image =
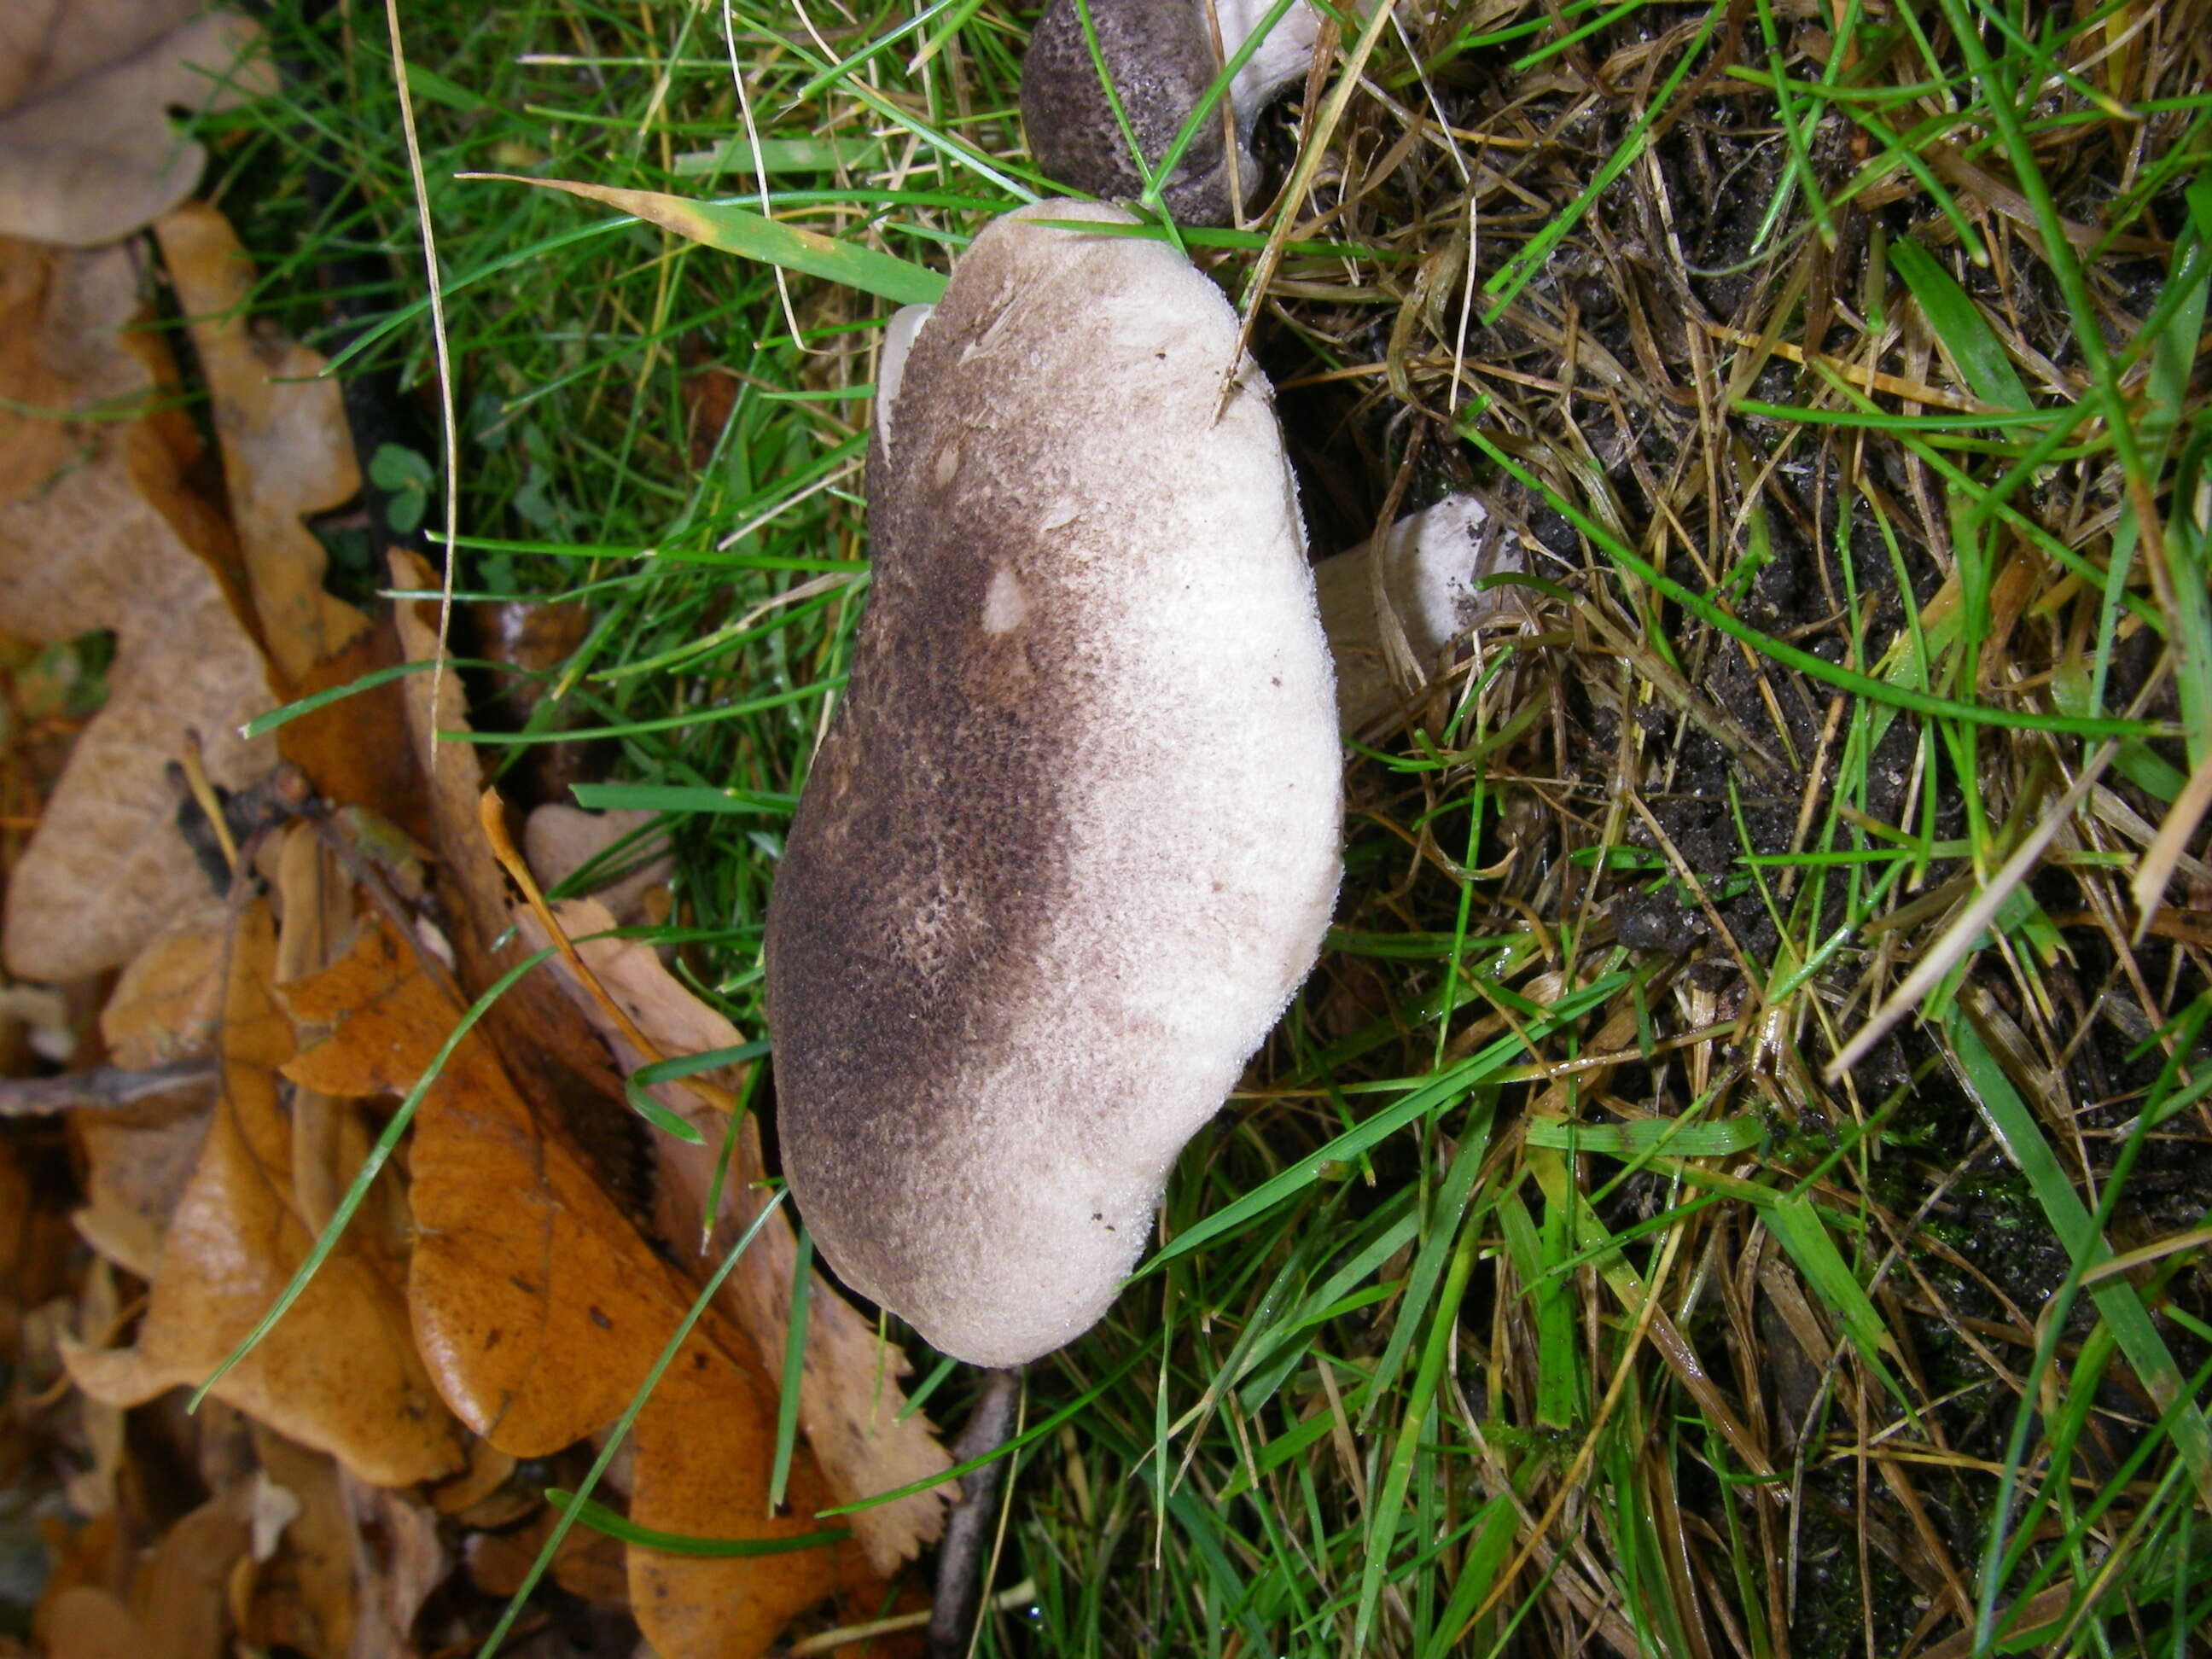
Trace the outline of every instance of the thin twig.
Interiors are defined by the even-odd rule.
[[[0,1079],[0,1118],[48,1115],[76,1109],[115,1109],[174,1092],[215,1079],[218,1068],[213,1057],[204,1057],[141,1070],[106,1066],[50,1078]]]
[[[939,1553],[938,1577],[928,1628],[929,1659],[963,1659],[977,1629],[981,1597],[984,1547],[994,1529],[998,1492],[1011,1459],[1001,1456],[961,1478],[959,1497],[950,1510]],[[977,1401],[953,1450],[955,1462],[966,1462],[1005,1443],[1013,1429],[1022,1390],[1022,1371],[1017,1368],[984,1371]]]
[[[450,348],[444,310],[441,279],[398,14],[398,0],[386,0],[386,10],[398,101],[425,260],[425,273],[441,403],[444,497],[444,562],[437,636],[441,647],[433,670],[429,706],[436,708],[447,654],[444,648],[450,628],[458,537],[458,436]],[[434,726],[430,736],[433,749],[438,740]]]

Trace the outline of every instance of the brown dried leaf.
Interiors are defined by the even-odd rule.
[[[354,918],[353,887],[336,853],[308,823],[296,823],[284,832],[278,854],[276,882],[283,921],[276,952],[276,981],[280,987],[320,969],[344,951]],[[301,1220],[318,1234],[335,1213],[339,1202],[368,1153],[372,1137],[354,1103],[311,1089],[297,1088],[291,1097],[293,1185]],[[395,1184],[386,1182],[374,1188],[352,1224],[382,1231],[382,1243],[395,1259],[404,1259],[408,1224]]]
[[[72,1472],[64,1486],[64,1496],[75,1512],[89,1516],[109,1513],[118,1508],[118,1480],[128,1452],[125,1413],[89,1399],[82,1401],[78,1426],[89,1456],[88,1465]],[[100,1340],[119,1315],[121,1300],[113,1268],[105,1261],[95,1261],[87,1273],[78,1305],[75,1332],[84,1340]],[[52,1357],[56,1376],[64,1375],[58,1349]]]
[[[400,1492],[367,1485],[340,1470],[340,1485],[353,1525],[356,1550],[356,1620],[350,1659],[405,1659],[417,1652],[410,1633],[424,1602],[447,1576],[449,1564],[439,1540],[437,1518],[428,1507]]]
[[[274,69],[258,51],[259,30],[244,16],[222,12],[195,17],[198,6],[171,0],[106,0],[105,4],[63,3],[63,0],[12,0],[0,30],[0,234],[86,248],[127,236],[190,195],[205,162],[205,149],[175,131],[167,107],[226,109],[276,89]]]
[[[428,782],[431,842],[452,884],[468,939],[455,940],[475,957],[489,958],[490,942],[506,926],[507,892],[504,877],[477,827],[477,802],[484,785],[475,750],[469,743],[436,740],[435,732],[469,730],[462,684],[450,663],[441,675],[418,672],[404,680],[410,733],[417,765]],[[393,611],[404,660],[424,660],[446,655],[437,631],[435,605],[401,601]],[[387,555],[394,585],[410,589],[435,589],[440,579],[423,560],[404,549],[392,549]]]
[[[43,1647],[49,1659],[118,1659],[118,1656],[147,1653],[150,1646],[147,1634],[121,1599],[103,1587],[80,1585],[69,1587],[54,1597],[46,1610]]]
[[[418,1106],[410,1153],[411,1194],[418,1231],[409,1289],[418,1334],[447,1401],[489,1442],[519,1456],[543,1456],[605,1425],[627,1405],[690,1300],[687,1285],[655,1255],[560,1139],[541,1133],[488,1042],[473,1031],[458,1044]],[[743,1340],[709,1314],[681,1350],[637,1421],[632,1509],[644,1524],[706,1535],[763,1538],[814,1530],[811,1512],[769,1518],[766,1497],[775,1429],[769,1388],[755,1366],[738,1360]],[[459,1018],[459,1004],[407,944],[384,930],[362,927],[347,958],[289,990],[295,1018],[331,1032],[285,1068],[296,1082],[339,1095],[396,1091],[411,1086]],[[818,1549],[718,1563],[709,1582],[633,1557],[629,1577],[641,1629],[666,1659],[760,1653],[789,1618],[836,1588],[834,1553]],[[793,1495],[804,1498],[820,1490],[811,1459],[801,1453],[793,1468]],[[710,1582],[714,1605],[702,1612],[689,1599]]]
[[[205,203],[189,203],[159,220],[155,229],[208,387],[221,447],[230,508],[268,658],[290,692],[315,666],[344,650],[369,625],[364,614],[323,590],[326,552],[303,520],[345,503],[362,487],[338,384],[319,377],[325,359],[276,331],[249,323],[245,309],[252,285],[252,264],[224,216]]]
[[[592,811],[550,802],[530,811],[525,825],[524,850],[531,872],[544,890],[558,885],[611,847],[663,815],[640,808]],[[623,863],[644,862],[591,893],[612,916],[627,924],[643,915],[647,890],[667,884],[674,869],[665,830],[622,854]]]
[[[291,1193],[291,1128],[277,1095],[276,1068],[294,1052],[291,1028],[274,998],[276,938],[266,906],[258,901],[241,911],[227,981],[222,1094],[201,1158],[169,1227],[137,1347],[102,1351],[66,1346],[64,1358],[81,1389],[112,1405],[138,1405],[175,1384],[199,1382],[241,1340],[287,1282],[312,1243]],[[349,1233],[283,1319],[217,1386],[218,1396],[302,1443],[331,1452],[365,1480],[398,1486],[440,1476],[461,1466],[459,1441],[417,1354],[398,1283],[402,1263]]]
[[[244,1480],[176,1522],[133,1577],[130,1607],[150,1640],[131,1652],[149,1653],[157,1659],[227,1659],[231,1624],[228,1589],[234,1570],[250,1550],[255,1482]]]
[[[430,843],[438,860],[438,892],[454,923],[450,931],[461,987],[477,994],[526,955],[507,927],[507,881],[483,832],[477,810],[483,783],[472,744],[435,735],[470,731],[460,682],[449,666],[434,688],[432,675],[416,673],[405,681],[410,743],[427,779]],[[512,986],[490,1008],[483,1024],[507,1077],[539,1123],[557,1124],[592,1154],[603,1173],[626,1152],[634,1160],[637,1123],[625,1104],[605,1048],[576,1020],[550,976],[531,973]],[[406,657],[417,661],[442,655],[434,602],[401,602],[392,613]],[[423,562],[402,549],[389,555],[395,581],[404,586],[435,588],[437,577]]]
[[[71,1121],[85,1157],[87,1203],[72,1218],[78,1233],[105,1259],[150,1283],[158,1276],[163,1237],[196,1168],[206,1139],[218,1085],[212,1080],[126,1108],[74,1113]]]
[[[128,325],[140,307],[137,269],[127,251],[64,252],[0,240],[0,390],[27,410],[0,404],[0,503],[14,502],[44,488],[59,472],[91,457],[97,429],[52,417],[54,411],[128,409],[145,397],[151,381],[143,364],[118,344],[118,331]],[[64,637],[99,625],[95,616],[72,609],[55,622],[52,637]]]
[[[628,1611],[631,1606],[623,1545],[618,1540],[584,1527],[574,1527],[563,1535],[548,1571],[557,1586],[596,1607]],[[556,1512],[541,1503],[525,1526],[499,1532],[477,1532],[469,1538],[465,1550],[470,1581],[485,1595],[508,1599],[520,1588],[558,1518]]]
[[[830,1501],[812,1459],[795,1458],[787,1494],[788,1520],[764,1522],[766,1480],[776,1434],[770,1395],[703,1345],[679,1354],[636,1422],[630,1516],[638,1524],[658,1530],[709,1538],[753,1538],[817,1529],[811,1514]],[[655,1650],[671,1659],[750,1659],[766,1651],[791,1616],[837,1590],[841,1553],[851,1554],[846,1571],[865,1570],[857,1546],[849,1542],[835,1550],[820,1548],[751,1559],[712,1559],[633,1548],[629,1553],[629,1595],[642,1632]],[[733,1382],[744,1383],[760,1402],[757,1414],[732,1413],[727,1406]],[[753,1470],[757,1480],[730,1480],[732,1466]]]
[[[444,1397],[475,1431],[517,1456],[544,1456],[617,1417],[642,1372],[618,1376],[587,1358],[611,1330],[635,1341],[660,1300],[629,1277],[628,1225],[565,1148],[544,1141],[489,1044],[474,1031],[458,1046],[416,1111],[410,1158],[410,1200],[418,1231],[409,1291],[418,1334]],[[344,959],[286,988],[286,999],[301,1029],[329,1031],[284,1066],[294,1083],[345,1097],[407,1091],[460,1017],[453,996],[388,930],[364,924]],[[580,1293],[567,1297],[550,1290],[556,1279]]]
[[[70,1583],[42,1604],[37,1627],[50,1659],[225,1659],[230,1623],[228,1591],[232,1572],[250,1548],[252,1482],[241,1482],[179,1519],[133,1575],[126,1596],[107,1585]]]
[[[130,960],[100,1014],[100,1030],[113,1065],[143,1071],[211,1052],[217,1039],[222,991],[222,963],[228,939],[228,927],[210,921],[167,930],[154,937]]]
[[[256,1570],[241,1635],[252,1646],[264,1651],[282,1646],[318,1659],[345,1659],[352,1648],[356,1616],[356,1579],[362,1547],[341,1489],[342,1474],[331,1458],[296,1445],[266,1428],[258,1428],[253,1437],[262,1476],[270,1489],[289,1495],[294,1507],[278,1547],[264,1553]]]
[[[398,682],[388,682],[296,717],[278,729],[276,738],[283,758],[302,769],[320,797],[347,808],[366,811],[417,843],[431,837],[425,786],[410,752],[405,689]],[[336,654],[314,665],[292,687],[297,697],[349,684],[371,672],[395,665],[402,660],[397,634],[388,620],[381,619]]]
[[[127,252],[58,255],[0,243],[0,629],[33,640],[61,640],[106,627],[118,635],[106,707],[87,726],[9,886],[3,935],[7,967],[22,977],[62,981],[127,963],[157,929],[216,918],[221,907],[173,824],[179,801],[163,773],[197,730],[214,781],[240,788],[270,767],[273,744],[240,740],[235,728],[270,701],[263,663],[207,566],[191,550],[228,534],[181,483],[190,431],[168,420],[56,422],[15,408],[77,410],[150,392],[155,380],[118,339],[138,310],[136,280]]]
[[[86,1587],[103,1589],[120,1600],[128,1589],[131,1563],[118,1516],[112,1513],[99,1516],[72,1529],[56,1519],[47,1518],[40,1524],[49,1561],[49,1573],[32,1618],[32,1633],[43,1649],[53,1646],[52,1625],[58,1601],[70,1590]]]
[[[927,1418],[917,1412],[899,1421],[905,1398],[893,1380],[909,1370],[906,1361],[817,1272],[811,1279],[799,1422],[837,1502],[852,1501],[937,1474],[951,1464]],[[678,1055],[738,1046],[742,1036],[724,1017],[695,996],[640,941],[588,937],[611,928],[613,921],[596,900],[559,906],[556,915],[601,985],[664,1054]],[[790,1224],[781,1212],[769,1220],[720,1293],[720,1305],[750,1338],[763,1365],[774,1372],[782,1365],[797,1243]],[[659,1220],[665,1237],[696,1241],[726,1125],[681,1084],[654,1089],[656,1098],[702,1131],[699,1146],[663,1140],[658,1147]],[[877,1571],[887,1576],[939,1535],[949,1487],[854,1513],[849,1522]],[[747,1119],[722,1194],[714,1242],[726,1249],[765,1205],[757,1127]],[[644,1062],[579,985],[572,999],[617,1055],[627,1073]],[[534,916],[519,910],[515,919],[526,937],[542,943]],[[561,964],[563,988],[575,983]]]

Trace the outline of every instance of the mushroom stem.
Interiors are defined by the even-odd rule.
[[[940,1549],[928,1631],[928,1659],[963,1659],[973,1645],[981,1607],[989,1541],[994,1536],[1000,1496],[1011,1457],[999,1457],[961,1478],[960,1495],[949,1511]],[[1018,1414],[1023,1369],[984,1370],[978,1397],[954,1447],[955,1463],[963,1463],[996,1450],[1012,1437]]]
[[[1378,614],[1376,582],[1423,673],[1433,672],[1445,651],[1484,618],[1501,609],[1502,600],[1476,586],[1481,577],[1522,568],[1519,549],[1498,534],[1480,502],[1471,495],[1455,495],[1397,521],[1388,533],[1379,572],[1372,539],[1319,562],[1315,572],[1319,605],[1335,667],[1340,729],[1346,737],[1360,735],[1404,710],[1417,686],[1401,686],[1389,670],[1384,621]]]

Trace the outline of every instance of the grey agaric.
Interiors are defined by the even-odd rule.
[[[1142,182],[1097,70],[1103,62],[1146,167],[1156,167],[1224,63],[1267,20],[1268,0],[1085,0],[1098,51],[1095,60],[1075,0],[1054,0],[1034,28],[1022,76],[1020,101],[1024,131],[1039,166],[1048,177],[1103,198],[1131,198],[1141,193]],[[1307,72],[1318,32],[1317,17],[1304,0],[1294,0],[1242,67],[1227,91],[1237,136],[1237,176],[1247,200],[1255,198],[1259,170],[1248,146],[1258,114],[1279,90]],[[1161,196],[1177,221],[1202,225],[1229,224],[1233,209],[1226,145],[1218,120],[1200,126]],[[1218,27],[1224,56],[1217,57],[1212,37]]]
[[[1021,1363],[1074,1338],[1102,1316],[1146,1242],[1152,1211],[1178,1149],[1214,1115],[1316,956],[1340,872],[1340,762],[1332,673],[1269,386],[1248,358],[1221,401],[1238,331],[1233,311],[1209,282],[1161,244],[1113,234],[1129,216],[1102,205],[1054,200],[1000,218],[974,240],[933,313],[904,313],[890,335],[866,475],[873,582],[844,695],[813,762],[776,875],[767,918],[766,989],[784,1170],[829,1264],[948,1354],[991,1367]]]

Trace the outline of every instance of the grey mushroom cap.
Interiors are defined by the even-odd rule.
[[[1185,1141],[1212,1116],[1315,960],[1340,872],[1340,768],[1332,674],[1269,387],[1248,358],[1217,421],[1237,319],[1213,286],[1158,243],[1039,225],[1038,218],[1129,223],[1118,210],[1054,200],[994,222],[959,261],[940,304],[902,323],[867,468],[873,591],[856,636],[849,681],[802,793],[768,907],[766,990],[785,1172],[829,1265],[948,1354],[986,1366],[1013,1365],[1067,1342],[1102,1316],[1142,1249],[1169,1168]]]
[[[1221,66],[1266,20],[1267,0],[1215,0],[1210,23],[1206,0],[1089,0],[1088,8],[1099,52],[1147,167],[1156,166]],[[1023,72],[1020,99],[1024,130],[1039,167],[1049,178],[1106,199],[1133,199],[1144,186],[1097,72],[1074,0],[1054,0],[1034,28]],[[1236,119],[1238,179],[1248,203],[1257,197],[1258,167],[1247,146],[1260,111],[1282,88],[1307,73],[1318,30],[1317,17],[1304,0],[1298,0],[1275,24],[1232,81],[1228,95]],[[1229,166],[1220,124],[1208,120],[1186,150],[1161,199],[1178,222],[1224,225],[1234,216]],[[1213,27],[1218,27],[1224,57],[1213,50]]]

